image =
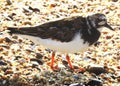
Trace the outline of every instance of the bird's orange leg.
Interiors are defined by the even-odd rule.
[[[59,67],[55,66],[54,67],[54,62],[55,52],[52,52],[52,57],[50,67],[54,70],[55,70]]]
[[[66,59],[71,69],[73,69],[73,67],[71,63],[69,55],[67,53],[66,58]]]

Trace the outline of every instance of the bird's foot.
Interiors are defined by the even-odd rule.
[[[58,65],[54,65],[56,66],[50,66],[52,70],[58,70],[58,68],[59,70]]]

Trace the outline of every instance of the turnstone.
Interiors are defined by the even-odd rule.
[[[9,29],[11,34],[15,34],[23,37],[29,39],[35,43],[38,44],[45,46],[47,48],[51,49],[55,51],[59,51],[65,53],[66,53],[66,58],[71,69],[72,67],[73,69],[72,63],[71,65],[70,59],[68,53],[73,53],[80,52],[85,50],[90,46],[96,42],[99,38],[101,34],[102,27],[106,27],[112,30],[113,30],[111,26],[107,24],[107,20],[105,15],[103,14],[98,13],[85,17],[79,16],[75,16],[58,20],[48,22],[37,26],[31,27],[22,27],[18,28],[14,27],[8,27],[8,31]],[[53,67],[55,53],[54,52],[52,53],[51,68],[54,68],[54,65]]]

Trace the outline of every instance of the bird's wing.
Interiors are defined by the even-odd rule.
[[[64,42],[68,42],[72,40],[75,35],[81,28],[85,26],[84,24],[83,26],[84,22],[84,18],[79,16],[75,16],[75,17],[60,19],[62,20],[53,21],[42,24],[38,26],[32,27],[24,27],[18,28],[12,27],[8,27],[8,30],[10,30],[10,33],[29,35],[39,37],[44,39],[51,38],[55,40],[56,40]]]

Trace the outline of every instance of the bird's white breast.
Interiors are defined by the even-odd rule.
[[[27,35],[20,35],[19,33],[19,36],[26,38],[32,41],[36,44],[38,44],[42,45],[46,48],[47,48],[57,51],[65,53],[73,53],[80,52],[86,50],[89,46],[90,45],[86,42],[85,44],[84,41],[81,37],[79,33],[77,34],[76,35],[72,41],[68,42],[63,42],[55,40],[49,39],[51,38],[47,39],[43,39],[38,37]]]

